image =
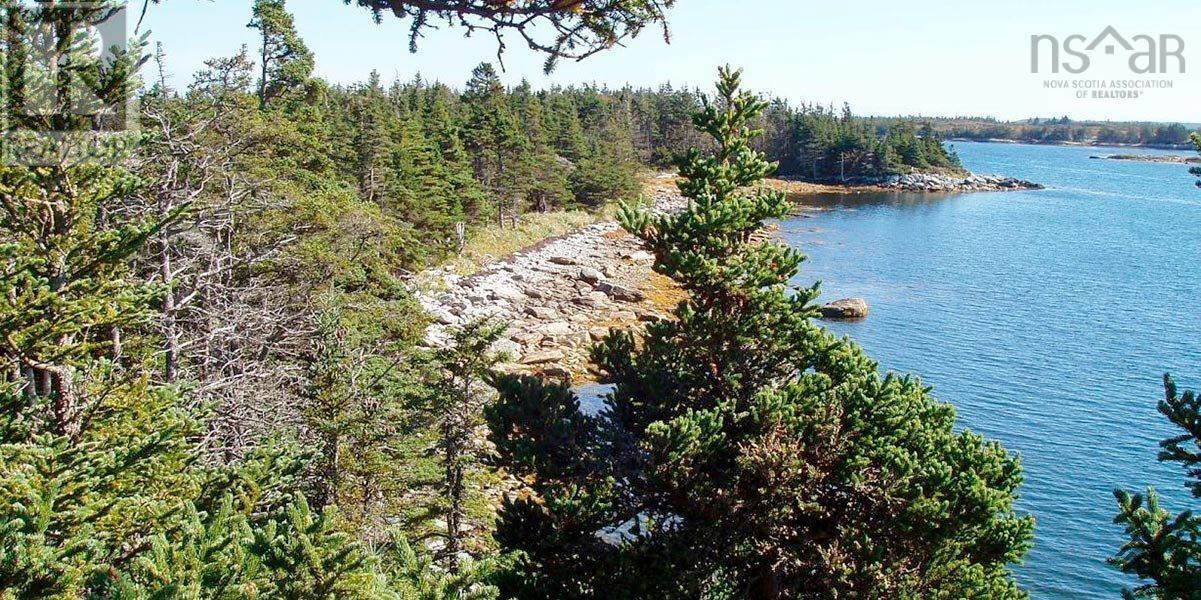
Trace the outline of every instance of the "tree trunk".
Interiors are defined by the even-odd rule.
[[[177,380],[180,351],[180,340],[176,312],[176,302],[169,246],[165,240],[160,240],[160,274],[167,288],[164,297],[163,312],[163,331],[165,348],[164,367],[164,380],[168,383],[173,383]]]
[[[777,573],[774,568],[768,565],[765,565],[759,568],[759,572],[753,582],[750,590],[749,597],[759,600],[773,600],[779,598],[781,595]]]
[[[266,105],[266,95],[268,68],[269,59],[268,52],[268,36],[266,32],[266,25],[264,28],[261,55],[260,80],[259,84],[258,95],[260,102],[260,109],[265,111]]]
[[[464,471],[462,463],[462,451],[455,426],[450,426],[447,431],[446,460],[446,470],[445,474],[449,504],[446,517],[447,525],[447,567],[451,573],[458,573],[460,568],[459,554],[462,550],[461,530],[463,513],[464,480]]]
[[[340,439],[336,433],[330,432],[324,435],[322,441],[322,463],[320,469],[320,477],[314,499],[314,503],[319,510],[336,503],[337,490],[340,484],[340,471],[339,467],[340,451]]]

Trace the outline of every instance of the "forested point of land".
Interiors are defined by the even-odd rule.
[[[982,141],[996,140],[1032,143],[1104,145],[1127,145],[1174,149],[1192,149],[1191,135],[1197,130],[1179,123],[1075,121],[1066,116],[1054,118],[1034,118],[1016,121],[1001,121],[994,118],[966,117],[867,117],[868,121],[884,129],[896,122],[918,119],[930,124],[937,133],[946,139]]]

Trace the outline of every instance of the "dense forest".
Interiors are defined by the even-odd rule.
[[[1195,131],[1180,123],[1120,122],[1075,121],[1064,116],[1053,118],[1034,118],[1017,121],[1001,121],[994,118],[976,117],[936,118],[926,117],[920,118],[932,127],[936,133],[947,139],[960,139],[980,141],[998,140],[1033,143],[1060,143],[1137,145],[1175,149],[1192,149],[1191,136]],[[914,118],[899,117],[895,118],[871,117],[867,119],[881,129],[900,121],[908,121]]]
[[[226,139],[210,139],[208,145],[219,149],[236,139],[248,171],[258,171],[262,185],[289,187],[310,199],[339,194],[373,205],[401,226],[409,266],[437,261],[457,246],[456,223],[510,225],[526,212],[598,207],[639,196],[642,171],[669,169],[691,149],[711,150],[711,142],[696,129],[691,118],[707,102],[704,93],[665,85],[655,90],[588,86],[533,90],[527,82],[506,88],[493,65],[482,62],[460,88],[416,78],[384,84],[376,73],[360,85],[334,86],[311,76],[313,57],[295,32],[280,34],[282,53],[269,54],[266,48],[212,61],[187,89],[176,90],[153,80],[143,99],[147,107],[144,126],[162,133],[164,138],[185,134],[187,126],[213,129]],[[850,110],[770,101],[754,125],[764,132],[754,146],[779,164],[778,175],[824,182],[925,170],[962,168],[931,126],[903,120],[884,127],[854,116]],[[268,79],[253,78],[265,63]]]
[[[855,342],[829,334],[815,322],[817,289],[790,288],[803,256],[780,243],[753,241],[764,220],[788,214],[785,195],[758,185],[773,172],[822,179],[960,167],[932,127],[902,121],[881,126],[840,111],[770,101],[741,90],[737,71],[722,69],[716,95],[676,89],[506,88],[491,66],[482,63],[460,89],[422,80],[337,87],[312,76],[314,61],[282,0],[257,0],[247,19],[262,45],[209,63],[187,88],[173,90],[159,75],[170,58],[140,45],[102,61],[87,42],[64,44],[64,59],[111,106],[137,94],[141,129],[132,139],[37,135],[46,131],[90,132],[112,116],[72,113],[67,93],[49,95],[55,111],[11,116],[0,182],[0,598],[637,598],[1024,597],[1011,572],[1031,545],[1033,520],[1013,509],[1022,477],[1019,460],[999,444],[957,427],[954,411],[915,377],[883,375]],[[427,316],[414,300],[411,272],[446,258],[479,229],[509,227],[527,212],[596,207],[622,200],[621,223],[654,253],[654,268],[686,293],[671,319],[611,333],[594,351],[594,361],[614,390],[607,418],[585,415],[566,383],[495,372],[503,323],[472,322],[444,348],[425,345]],[[668,1],[592,0],[564,6],[534,2],[524,15],[565,30],[544,48],[552,58],[586,54],[662,20]],[[34,51],[19,42],[41,25],[95,24],[114,6],[104,2],[12,8],[7,18],[5,99],[62,82],[28,65]],[[414,20],[414,41],[427,18],[482,27],[514,27],[514,15],[488,1],[408,3],[359,0],[354,7]],[[651,216],[637,205],[640,169],[676,164],[689,205],[677,215]],[[1168,517],[1125,497],[1132,539]],[[1130,571],[1153,578],[1143,545],[1123,550]],[[465,22],[464,4],[484,20]]]

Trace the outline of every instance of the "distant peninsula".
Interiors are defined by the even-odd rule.
[[[1125,154],[1114,154],[1112,155],[1094,155],[1089,157],[1092,159],[1113,160],[1143,162],[1183,164],[1201,164],[1201,156],[1165,155]]]

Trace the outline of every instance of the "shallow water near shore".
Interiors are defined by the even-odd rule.
[[[1026,478],[1018,508],[1037,517],[1035,547],[1017,573],[1020,583],[1036,599],[1114,598],[1133,581],[1105,563],[1122,543],[1122,530],[1112,523],[1115,487],[1138,491],[1153,484],[1173,511],[1190,506],[1179,469],[1156,463],[1159,439],[1175,434],[1156,411],[1163,371],[1171,371],[1183,387],[1201,387],[1201,197],[1184,165],[1096,160],[1089,156],[1122,149],[1004,144],[956,143],[965,167],[980,173],[998,173],[1043,183],[1047,190],[964,194],[861,193],[810,197],[806,202],[827,209],[803,214],[780,224],[780,236],[810,256],[795,282],[801,286],[823,281],[823,302],[859,295],[871,303],[871,316],[862,322],[826,324],[833,332],[854,337],[885,370],[916,373],[959,412],[960,425],[999,440],[1022,457]],[[600,411],[606,386],[590,385],[579,389],[584,410]]]
[[[1115,487],[1137,490],[1154,484],[1174,511],[1189,506],[1179,469],[1156,464],[1157,441],[1173,433],[1154,407],[1162,395],[1161,374],[1170,370],[1184,387],[1201,387],[1201,197],[1184,165],[1088,159],[1118,149],[1002,144],[956,143],[965,167],[979,173],[999,173],[1043,183],[1048,190],[950,195],[868,193],[821,197],[811,201],[829,209],[782,222],[781,236],[809,256],[796,283],[823,282],[823,301],[859,295],[871,303],[871,316],[860,323],[829,323],[830,330],[854,337],[885,369],[919,374],[939,398],[958,407],[961,425],[1002,441],[1006,447],[1021,454],[1027,479],[1018,507],[1038,518],[1035,547],[1018,571],[1020,582],[1035,598],[1116,598],[1128,579],[1104,562],[1121,544],[1121,529],[1112,523]]]

